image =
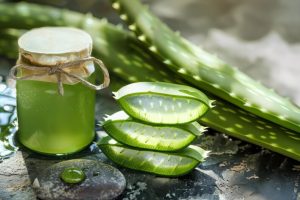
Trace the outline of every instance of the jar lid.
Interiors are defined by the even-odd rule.
[[[76,59],[90,56],[92,48],[92,40],[91,36],[87,33],[79,29],[68,27],[43,27],[30,30],[21,36],[18,41],[19,48],[20,54],[26,55],[26,58],[30,60],[30,62],[39,64],[44,65],[54,65],[58,63],[76,60]]]

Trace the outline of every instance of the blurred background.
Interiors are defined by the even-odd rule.
[[[149,5],[151,10],[170,26],[174,30],[178,30],[185,37],[197,45],[202,47],[210,52],[214,53],[231,64],[239,68],[252,77],[260,81],[269,87],[275,88],[281,95],[290,97],[296,104],[300,105],[300,90],[299,86],[300,66],[300,0],[203,0],[186,0],[182,1],[168,0],[143,0]],[[112,23],[117,24],[121,23],[117,14],[112,9],[108,0],[31,0],[31,2],[59,7],[67,8],[85,13],[90,12],[95,16],[107,18]]]

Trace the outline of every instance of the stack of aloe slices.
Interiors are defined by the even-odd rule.
[[[190,145],[194,140],[204,132],[205,128],[195,121],[209,110],[212,106],[212,101],[207,98],[203,93],[198,90],[188,86],[159,82],[138,82],[122,87],[118,92],[114,93],[118,102],[124,110],[107,117],[103,123],[103,127],[109,136],[101,139],[98,144],[105,155],[118,164],[129,168],[167,176],[179,176],[188,173],[207,157],[208,152],[197,146]]]

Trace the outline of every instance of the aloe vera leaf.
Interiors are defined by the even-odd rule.
[[[194,88],[188,86],[170,83],[158,82],[139,82],[137,83],[133,83],[123,87],[121,89],[114,93],[116,99],[127,114],[135,118],[149,123],[160,124],[180,124],[194,121],[206,113],[209,108],[212,107],[211,102],[207,97],[207,96],[200,91]]]
[[[129,28],[137,33],[137,37],[144,44],[149,47],[149,50],[155,54],[165,62],[170,69],[181,75],[184,79],[200,88],[208,91],[215,95],[232,103],[245,110],[295,131],[300,132],[300,108],[296,106],[288,100],[280,96],[273,91],[265,87],[237,69],[228,65],[216,57],[193,45],[171,30],[156,17],[151,14],[138,0],[113,0],[113,7],[121,13],[121,19],[129,23]]]
[[[28,29],[45,26],[46,23],[49,26],[64,26],[66,23],[70,26],[81,26],[86,20],[90,20],[88,14],[85,19],[81,13],[73,12],[68,10],[58,9],[48,6],[40,6],[36,4],[32,4],[24,2],[20,3],[1,3],[0,10],[0,22],[1,20],[0,26],[3,28],[9,28]]]
[[[6,41],[0,41],[0,53],[1,55],[5,55],[8,58],[15,59],[17,55],[17,52],[13,50],[17,49],[17,47],[13,47],[9,45],[11,44],[15,44],[13,42],[9,43]]]
[[[18,48],[17,39],[23,32],[23,31],[15,29],[5,29],[0,31],[0,39],[1,37],[0,44],[0,54],[3,55],[4,55],[9,58],[17,58],[18,54]]]
[[[196,122],[191,123],[178,126],[158,125],[150,125],[142,123],[139,121],[135,120],[122,111],[119,111],[110,116],[108,116],[103,124],[104,130],[113,138],[119,142],[133,147],[153,150],[164,151],[176,151],[184,148],[192,142],[199,136],[204,132],[205,128]]]
[[[250,113],[244,111],[231,104],[224,101],[214,96],[208,96],[216,101],[216,106],[209,111],[205,116],[199,119],[200,123],[232,136],[264,147],[292,158],[296,160],[300,161],[300,135],[293,131],[290,131],[265,120],[256,117]],[[120,68],[121,70],[110,71],[116,76],[112,76],[111,87],[118,88],[121,81],[124,86],[124,81],[129,83],[134,82],[133,79],[128,79],[133,75],[126,73],[131,70],[139,72],[135,74],[137,81],[166,81],[171,82],[178,81],[162,75],[164,73],[168,74],[162,64],[149,55],[145,55],[141,48],[130,48],[136,45],[136,41],[126,32],[119,29],[112,25],[108,26],[104,24],[101,30],[101,37],[93,35],[94,40],[107,42],[99,42],[93,44],[106,44],[102,47],[94,48],[94,56],[101,58],[106,58],[105,62],[111,69]],[[19,15],[18,9],[19,5],[26,6],[30,13],[35,13],[47,16],[47,12],[52,10],[52,8],[25,3],[19,3],[15,4],[0,4],[1,10],[13,10],[15,16]],[[25,25],[20,28],[26,28],[28,21],[31,21],[31,27],[35,27],[35,20],[40,20],[31,15],[23,16],[18,23],[14,23],[14,16],[9,16],[4,12],[0,12],[0,22],[3,17],[11,21],[9,28],[13,28],[15,24],[22,23]],[[273,134],[277,139],[273,140],[268,131],[271,126]],[[242,124],[248,122],[246,127],[238,128],[236,124]],[[151,66],[152,79],[150,80],[147,73]],[[119,33],[118,39],[112,38],[118,36],[111,33],[115,31]],[[54,22],[44,21],[44,27]],[[122,59],[112,55],[123,54]],[[259,121],[265,122],[265,128],[260,125]],[[241,112],[247,113],[240,118]],[[132,62],[136,64],[132,70]],[[11,41],[3,40],[4,44]],[[8,52],[3,49],[4,55]],[[0,23],[0,28],[4,24]],[[67,9],[63,12],[67,13]],[[32,7],[36,10],[31,10]],[[9,47],[11,45],[4,45]],[[119,71],[123,73],[116,73]],[[124,45],[126,47],[120,47]],[[222,115],[217,113],[223,113]]]
[[[232,105],[226,105],[226,107],[222,107],[222,102],[217,102],[219,103],[215,106],[219,109],[214,109],[208,112],[204,117],[200,119],[201,123],[218,131],[225,133],[229,135],[240,139],[257,145],[262,146],[275,152],[277,152],[300,161],[300,136],[298,133],[277,125],[269,123],[269,121],[263,119],[252,115],[251,117],[248,113],[241,109],[239,109]]]
[[[109,136],[101,138],[98,145],[104,154],[113,161],[118,164],[125,167],[133,169],[152,173],[160,175],[169,176],[180,176],[186,174],[195,168],[199,163],[204,161],[207,156],[208,152],[204,150],[197,146],[192,145],[180,151],[176,152],[163,152],[146,150],[134,148],[120,144]]]

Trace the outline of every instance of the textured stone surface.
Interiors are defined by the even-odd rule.
[[[9,159],[4,160],[0,165],[0,199],[6,200],[13,199],[19,200],[24,199],[36,199],[36,196],[31,186],[31,182],[27,167],[25,163],[25,158],[26,160],[27,155],[22,153],[23,152],[17,152],[14,156]]]
[[[79,199],[102,200],[111,199],[115,198],[121,194],[125,188],[126,184],[125,178],[121,172],[115,168],[111,166],[98,161],[93,160],[81,159],[74,159],[72,160],[62,161],[47,168],[40,173],[34,181],[33,186],[37,193],[37,196],[42,199]],[[82,169],[86,176],[85,180],[81,183],[77,184],[67,184],[61,181],[60,175],[64,169],[71,167],[76,167]]]

